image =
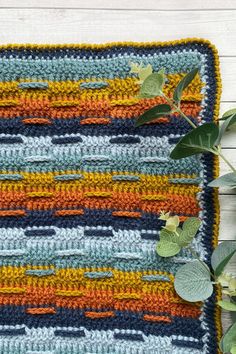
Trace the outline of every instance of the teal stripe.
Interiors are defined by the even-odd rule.
[[[27,275],[31,275],[39,277],[51,275],[54,275],[55,274],[55,270],[51,269],[32,269],[30,270],[31,269],[25,271],[26,276]]]
[[[125,172],[123,171],[134,173],[166,175],[175,173],[192,174],[197,174],[200,172],[201,168],[198,157],[190,157],[183,159],[180,161],[169,160],[162,162],[161,161],[145,163],[139,160],[140,158],[127,151],[123,156],[115,155],[109,155],[109,160],[105,161],[90,161],[88,162],[83,160],[83,156],[78,152],[74,154],[66,151],[57,155],[51,156],[51,161],[39,162],[28,162],[28,157],[21,153],[9,156],[4,156],[0,155],[0,165],[3,170],[14,172],[54,172],[78,169],[87,172],[99,172],[103,173],[108,172]]]
[[[45,59],[39,59],[35,60],[31,59],[24,60],[16,59],[0,59],[0,82],[13,81],[21,79],[27,79],[31,78],[39,80],[56,81],[64,81],[69,80],[76,81],[82,79],[96,77],[97,80],[104,78],[112,79],[117,77],[124,78],[130,75],[130,62],[141,63],[144,65],[151,64],[155,72],[164,67],[167,74],[168,73],[176,73],[190,71],[201,63],[201,55],[198,53],[190,52],[186,53],[157,54],[150,57],[144,56],[138,56],[134,54],[113,58],[108,58],[92,60],[78,59],[67,59],[69,58],[47,60]]]
[[[91,244],[89,248],[90,249],[84,248],[84,255],[80,256],[71,256],[61,257],[59,254],[57,257],[56,251],[52,246],[47,248],[42,246],[37,249],[33,248],[28,248],[25,255],[18,256],[2,259],[0,256],[0,266],[38,266],[43,265],[57,268],[95,268],[112,267],[112,268],[124,271],[140,271],[155,270],[166,271],[174,274],[179,267],[179,261],[175,262],[175,259],[167,260],[158,256],[154,245],[143,244],[142,247],[133,250],[132,247],[126,247],[120,250],[113,242],[107,242],[106,247],[103,243],[95,241]],[[190,260],[192,258],[190,253],[184,250],[177,257],[186,257]],[[38,270],[31,275],[39,276],[50,275],[52,274],[40,274]],[[27,270],[28,275],[34,270]]]

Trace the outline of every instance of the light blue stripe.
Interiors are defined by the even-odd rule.
[[[27,275],[31,275],[39,277],[47,276],[56,274],[55,273],[55,270],[51,269],[44,269],[46,270],[40,269],[32,269],[30,270],[31,269],[25,271],[26,276]]]
[[[85,89],[98,89],[106,87],[109,85],[108,82],[100,81],[93,81],[89,82],[84,82],[80,83],[80,88]]]
[[[112,180],[117,181],[139,181],[140,179],[140,177],[138,176],[132,175],[134,176],[130,175],[114,175],[113,177],[112,175]]]
[[[0,174],[0,180],[10,180],[14,181],[15,180],[22,180],[23,178],[23,176],[19,174]]]
[[[18,84],[18,87],[22,89],[44,89],[48,88],[48,83],[46,82],[22,82]]]
[[[97,272],[93,271],[95,272],[86,272],[84,273],[84,277],[92,279],[96,279],[109,278],[113,277],[113,273],[111,271],[103,272]]]
[[[24,336],[5,337],[4,341],[0,341],[0,353],[5,354],[91,354],[165,354],[205,354],[209,352],[208,341],[205,343],[203,338],[204,347],[200,350],[189,348],[185,348],[177,347],[172,344],[172,340],[176,339],[185,341],[200,342],[196,338],[179,335],[166,336],[162,335],[146,335],[140,330],[106,330],[101,331],[97,330],[87,330],[85,327],[75,328],[75,331],[79,329],[85,331],[85,337],[77,338],[60,338],[60,342],[54,334],[54,330],[66,330],[67,327],[59,327],[39,328],[25,328],[26,332]],[[142,335],[144,341],[139,341],[119,340],[113,337],[116,333],[127,334],[131,333]],[[43,352],[42,349],[42,338],[43,340]],[[68,330],[73,331],[71,327]],[[7,353],[5,349],[7,347]]]
[[[66,58],[49,60],[45,59],[12,59],[0,59],[0,82],[13,81],[21,79],[27,79],[32,78],[38,80],[61,81],[69,80],[76,81],[82,79],[95,77],[99,79],[107,78],[112,79],[117,77],[124,78],[130,75],[130,62],[133,62],[145,65],[150,64],[152,65],[154,71],[157,71],[164,67],[166,72],[166,73],[187,72],[200,65],[201,59],[201,54],[194,52],[181,52],[183,53],[158,54],[151,56],[137,56],[136,54],[119,56],[114,58],[108,58],[91,60],[81,59],[70,59]]]
[[[76,180],[79,180],[84,178],[84,176],[80,174],[67,174],[63,175],[60,175],[54,176],[54,179],[60,181]]]
[[[24,236],[24,229],[8,229],[0,228],[0,242],[4,248],[19,247],[25,248],[26,254],[20,257],[5,258],[0,259],[0,266],[5,265],[16,265],[14,266],[26,265],[37,266],[42,265],[53,266],[58,268],[69,267],[105,267],[110,266],[116,269],[127,270],[146,270],[150,269],[155,270],[157,269],[175,272],[179,266],[174,259],[168,260],[157,256],[156,251],[156,240],[141,240],[141,234],[152,230],[112,230],[112,228],[102,228],[105,230],[109,229],[113,232],[113,237],[107,237],[105,244],[103,238],[93,237],[95,238],[84,236],[84,231],[91,229],[102,229],[100,228],[91,228],[79,226],[72,229],[52,227],[55,231],[55,235],[41,238],[32,236],[30,244],[28,236]],[[71,248],[75,250],[79,248],[83,252],[83,256],[70,256],[70,252]],[[204,246],[198,244],[196,246],[202,258],[205,254]],[[62,257],[58,251],[62,249],[69,250],[66,257]],[[185,249],[178,257],[191,256]],[[132,258],[134,254],[138,254],[140,258],[134,259]],[[127,254],[132,256],[129,261]],[[118,255],[118,259],[113,257]],[[35,228],[27,228],[32,230]]]
[[[167,180],[170,182],[168,183],[179,184],[198,184],[202,182],[202,178],[171,178]]]
[[[170,281],[169,277],[162,275],[144,275],[143,277],[142,275],[142,280],[151,282],[158,281],[164,281],[168,282]]]

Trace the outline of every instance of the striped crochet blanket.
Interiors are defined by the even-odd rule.
[[[174,291],[173,280],[178,267],[192,258],[186,250],[176,257],[165,259],[156,254],[156,245],[163,222],[159,219],[160,211],[169,211],[183,220],[189,216],[198,216],[204,221],[193,245],[207,263],[217,239],[218,221],[217,195],[207,184],[217,173],[217,163],[211,155],[195,156],[176,161],[169,159],[169,153],[179,138],[192,128],[177,115],[162,118],[153,123],[135,127],[135,119],[148,108],[163,102],[163,98],[137,99],[139,86],[137,75],[130,73],[130,63],[151,64],[155,72],[164,67],[168,77],[165,93],[171,96],[176,85],[185,74],[196,67],[200,68],[199,74],[184,92],[181,109],[199,124],[216,119],[219,107],[220,85],[218,57],[215,48],[206,40],[189,39],[172,42],[162,43],[114,43],[102,45],[12,45],[0,47],[0,354],[186,354],[216,354],[220,328],[219,314],[215,304],[217,296],[213,296],[204,303],[193,304],[182,301]]]

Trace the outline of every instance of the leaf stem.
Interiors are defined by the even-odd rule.
[[[216,147],[217,153],[224,161],[230,168],[235,174],[236,172],[236,170],[233,166],[223,154],[218,150],[217,149]]]
[[[173,100],[168,97],[163,93],[162,95],[166,100],[174,109],[177,112],[191,125],[194,129],[198,127],[182,112],[182,111],[179,106],[176,105]],[[212,149],[211,152],[216,155],[219,155],[230,168],[234,173],[236,173],[236,169],[233,166],[221,152],[219,148],[220,147],[216,147]]]
[[[185,115],[179,107],[179,106],[176,105],[173,101],[174,100],[172,100],[163,93],[163,95],[162,95],[166,100],[174,109],[177,112],[194,128],[197,128],[197,126]]]
[[[215,282],[216,280],[216,278],[214,274],[210,271],[208,267],[205,263],[205,262],[202,261],[199,256],[191,246],[187,246],[189,247],[186,247],[191,253],[195,259],[196,259],[201,263],[211,276],[214,280]]]

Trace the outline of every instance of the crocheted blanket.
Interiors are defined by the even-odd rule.
[[[162,102],[162,98],[138,99],[139,84],[137,75],[130,73],[130,63],[151,64],[155,72],[164,67],[168,77],[165,93],[171,96],[176,85],[185,74],[196,67],[200,68],[199,75],[183,93],[182,110],[198,124],[216,119],[219,107],[220,85],[218,57],[215,48],[207,41],[196,38],[164,43],[114,43],[102,45],[12,45],[0,47],[0,274],[0,354],[162,354],[173,353],[216,354],[220,328],[219,314],[215,304],[217,295],[213,296],[204,303],[189,303],[181,300],[175,292],[173,284],[174,275],[181,264],[191,260],[191,255],[186,251],[168,259],[159,257],[156,252],[156,245],[163,222],[159,217],[161,211],[169,211],[183,220],[189,216],[199,216],[203,222],[193,246],[207,263],[217,240],[218,218],[217,195],[207,185],[217,174],[217,163],[211,155],[197,156],[175,161],[169,158],[169,153],[179,138],[192,128],[177,114],[140,127],[134,127],[135,120],[147,109]]]

